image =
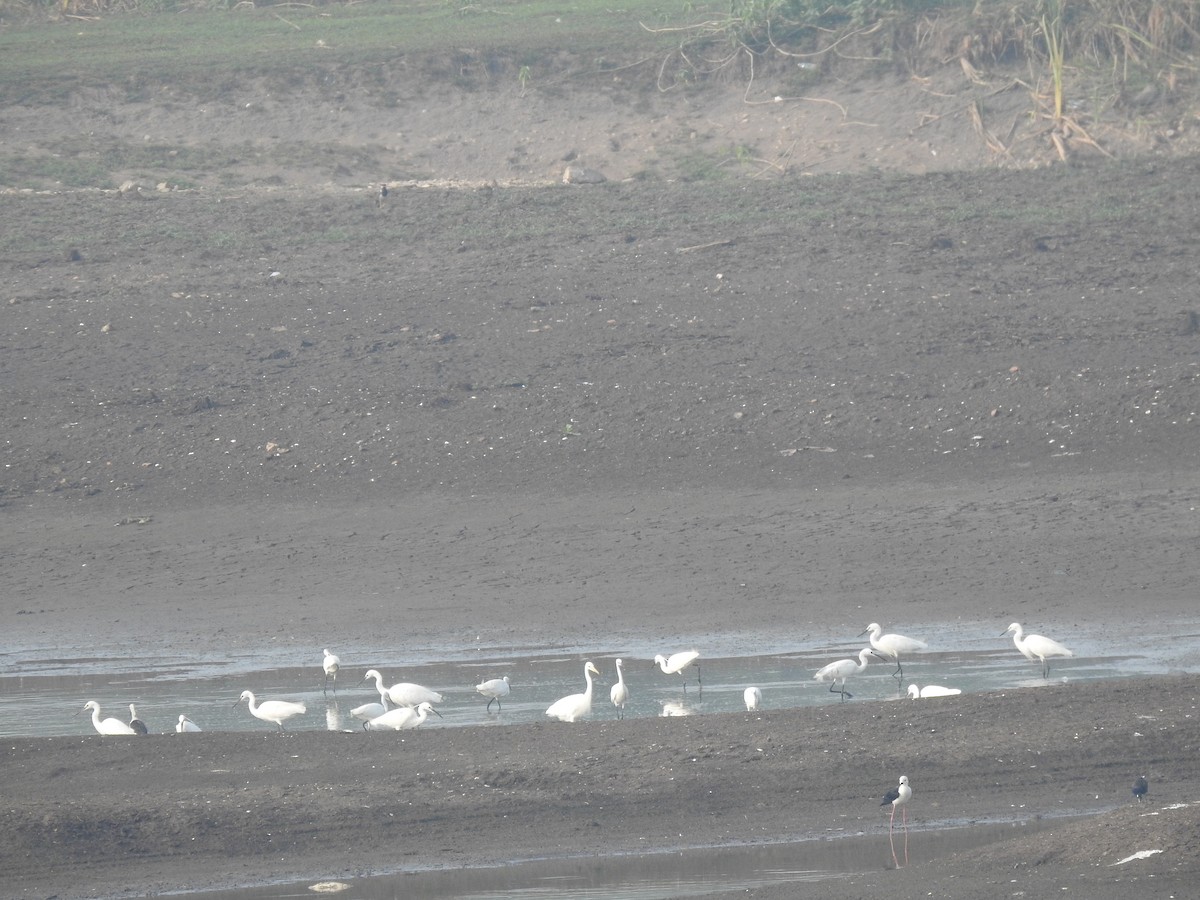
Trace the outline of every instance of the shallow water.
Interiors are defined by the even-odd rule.
[[[260,699],[283,698],[306,701],[309,713],[289,723],[289,729],[360,729],[350,710],[379,698],[372,683],[358,681],[369,666],[380,669],[388,683],[411,680],[442,692],[446,698],[423,728],[545,721],[544,711],[556,698],[583,690],[582,661],[592,658],[603,672],[595,691],[593,718],[616,719],[607,691],[615,679],[614,658],[622,656],[632,696],[624,715],[634,717],[744,711],[742,695],[746,685],[761,687],[764,710],[841,702],[825,685],[812,681],[813,672],[830,661],[855,655],[863,645],[852,636],[841,646],[773,642],[763,635],[733,634],[700,645],[702,690],[690,670],[686,691],[681,677],[664,675],[648,660],[661,649],[614,641],[585,653],[579,648],[426,647],[409,652],[403,669],[394,650],[344,654],[336,693],[322,694],[321,649],[314,650],[308,668],[281,665],[295,650],[270,650],[256,657],[188,656],[166,650],[159,656],[126,657],[99,647],[88,654],[58,654],[38,647],[0,650],[0,736],[85,735],[94,733],[89,717],[78,713],[89,698],[100,702],[103,715],[127,719],[130,702],[153,732],[171,732],[182,712],[206,730],[259,731],[275,727],[251,717],[237,700],[242,690],[252,689]],[[1097,628],[1055,634],[1074,649],[1075,658],[1051,661],[1050,683],[1193,671],[1200,661],[1200,622],[1161,623],[1156,630],[1117,634]],[[1009,639],[956,625],[933,625],[912,633],[929,641],[931,649],[904,662],[905,683],[948,685],[970,692],[1044,686],[1039,666],[1018,655]],[[847,683],[855,701],[899,699],[892,665],[880,661]],[[508,674],[513,690],[498,712],[473,690],[476,682]]]

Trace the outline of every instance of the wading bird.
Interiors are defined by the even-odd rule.
[[[336,680],[340,665],[340,661],[339,657],[331,653],[329,649],[324,649],[323,667],[324,675],[323,691],[327,695],[330,680],[333,680],[333,688],[336,696]]]
[[[573,722],[591,714],[593,687],[592,675],[599,676],[599,669],[589,660],[584,667],[584,675],[586,683],[586,687],[584,692],[563,697],[552,704],[546,711],[547,716],[566,722]]]
[[[859,662],[849,658],[836,661],[825,666],[816,672],[813,679],[821,682],[830,681],[830,692],[840,693],[842,701],[853,696],[845,688],[847,678],[859,674],[865,670],[871,657],[879,658],[879,654],[869,648],[863,648],[858,655]],[[840,682],[841,688],[836,688]]]
[[[301,702],[274,700],[268,700],[258,705],[254,694],[247,690],[242,692],[239,699],[234,705],[247,700],[250,713],[258,719],[276,724],[280,732],[284,731],[284,722],[296,716],[306,714],[306,705]]]
[[[940,697],[958,695],[962,693],[961,689],[944,687],[937,685],[930,685],[920,688],[914,684],[910,684],[907,692],[909,698],[915,699],[919,698]]]
[[[1037,659],[1042,663],[1044,679],[1048,678],[1049,666],[1047,657],[1072,657],[1074,653],[1059,642],[1038,634],[1025,635],[1021,624],[1013,622],[1001,635],[1012,634],[1015,647],[1030,661]]]
[[[404,707],[391,710],[376,718],[364,723],[364,730],[403,730],[416,728],[424,723],[429,713],[441,716],[429,702],[422,702],[415,709]]]
[[[178,718],[178,722],[175,729],[179,733],[197,733],[203,730],[184,714],[180,714]]]
[[[140,735],[148,734],[148,728],[145,723],[138,717],[135,705],[131,703],[129,706],[131,718],[129,724],[130,728],[136,733]]]
[[[508,696],[510,692],[509,676],[504,676],[501,678],[484,681],[476,686],[476,691],[488,699],[487,709],[489,713],[492,702],[497,704],[498,711],[502,709],[501,698]]]
[[[1131,791],[1135,799],[1140,802],[1144,796],[1148,793],[1149,788],[1146,776],[1140,775],[1134,781]]]
[[[618,681],[610,687],[610,699],[613,704],[618,710],[618,718],[623,718],[624,707],[628,700],[630,695],[629,689],[623,678],[623,660],[619,658],[615,660]]]
[[[131,735],[137,733],[126,723],[114,717],[101,719],[99,704],[93,700],[89,700],[80,712],[91,712],[93,725],[98,733],[104,735]]]
[[[897,665],[896,671],[892,673],[902,684],[903,676],[901,657],[926,649],[928,645],[924,642],[898,634],[882,634],[882,627],[877,623],[871,623],[859,636],[870,634],[870,643],[873,649],[879,654],[886,658],[894,660]]]
[[[756,711],[760,707],[762,700],[762,692],[758,687],[753,686],[745,689],[743,696],[744,701],[747,711]]]
[[[424,701],[435,705],[444,701],[443,695],[426,687],[412,683],[398,683],[384,689],[382,675],[376,670],[372,669],[367,671],[362,680],[374,679],[378,690],[382,694],[386,691],[387,697],[393,705],[400,706],[415,707]]]
[[[698,688],[702,691],[702,686],[698,651],[693,650],[679,652],[671,655],[669,658],[661,654],[654,658],[653,665],[657,665],[664,674],[680,674],[684,681],[684,690],[686,694],[686,679],[685,670],[694,665],[696,670]]]

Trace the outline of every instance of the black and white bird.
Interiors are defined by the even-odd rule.
[[[381,183],[376,196],[376,204],[377,208],[382,206],[389,193],[388,187],[386,183]]]
[[[894,821],[894,815],[897,808],[902,810],[902,820],[905,836],[905,864],[908,864],[906,805],[912,798],[912,792],[907,776],[902,775],[899,779],[898,785],[886,792],[881,803],[881,807],[890,804],[892,808],[889,823],[889,840],[892,845],[893,860],[897,867],[900,865],[896,855],[892,834]]]
[[[1148,793],[1149,787],[1147,779],[1145,775],[1139,775],[1133,783],[1131,791],[1134,798],[1140,802],[1144,796]]]
[[[129,707],[131,716],[129,727],[136,733],[142,735],[148,734],[148,727],[137,715],[135,704],[130,703]]]

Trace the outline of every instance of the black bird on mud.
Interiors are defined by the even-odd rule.
[[[1132,787],[1131,792],[1135,799],[1140,802],[1147,793],[1149,788],[1147,779],[1144,775],[1140,775],[1135,780]]]

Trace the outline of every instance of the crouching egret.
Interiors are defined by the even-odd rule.
[[[926,649],[928,645],[925,642],[897,634],[883,634],[881,626],[877,623],[871,623],[859,636],[870,634],[870,644],[875,651],[884,657],[895,661],[897,665],[896,671],[891,674],[903,683],[903,675],[901,657]]]
[[[247,700],[250,713],[261,720],[275,723],[281,733],[284,729],[284,722],[296,716],[306,714],[306,705],[301,702],[274,700],[268,700],[258,704],[254,694],[246,689],[234,705]]]
[[[684,690],[686,694],[686,679],[685,670],[694,665],[696,669],[698,687],[702,690],[699,659],[700,655],[698,651],[692,650],[672,654],[669,658],[661,654],[655,656],[653,664],[658,666],[664,674],[680,674],[683,678]]]
[[[744,701],[747,711],[756,711],[760,707],[762,700],[762,692],[757,686],[752,686],[746,688],[743,694]]]
[[[93,700],[89,700],[78,714],[90,711],[92,715],[92,723],[98,733],[102,735],[131,735],[137,733],[134,729],[124,722],[114,717],[101,719],[99,704]]]
[[[508,696],[511,690],[508,675],[501,678],[488,680],[476,685],[476,691],[485,697],[489,698],[486,711],[490,713],[490,706],[494,701],[497,705],[498,711],[502,709],[501,698]]]
[[[599,669],[589,660],[584,667],[584,675],[586,683],[585,692],[566,696],[556,701],[545,711],[547,716],[566,722],[574,722],[591,714],[593,685],[592,675],[600,676]]]
[[[1025,635],[1021,624],[1014,622],[1001,635],[1012,633],[1015,648],[1022,653],[1028,660],[1033,661],[1036,657],[1043,665],[1043,679],[1048,678],[1049,666],[1047,657],[1072,657],[1074,653],[1060,643],[1038,634]]]
[[[340,668],[340,659],[327,648],[323,650],[324,656],[322,665],[324,673],[323,691],[327,696],[330,679],[332,680],[334,692],[336,697],[336,680],[337,674]]]
[[[891,814],[889,822],[889,840],[892,841],[892,829],[894,822],[894,815],[897,808],[902,810],[902,820],[905,836],[905,864],[908,864],[906,805],[912,798],[912,792],[907,776],[901,775],[897,786],[886,792],[880,806],[892,805]],[[899,869],[899,863],[896,857],[894,843],[892,843],[893,861]]]
[[[386,691],[387,697],[395,706],[415,707],[424,702],[435,704],[443,702],[444,698],[442,694],[417,684],[404,682],[395,684],[388,688],[384,688],[382,675],[376,670],[372,669],[367,671],[362,680],[374,679],[378,690],[382,694]]]
[[[140,735],[148,734],[148,728],[145,723],[138,717],[135,705],[131,703],[129,706],[131,718],[129,724],[130,728],[136,733]]]
[[[615,684],[610,687],[610,699],[613,704],[618,710],[618,718],[623,718],[624,708],[629,698],[630,694],[628,687],[623,678],[623,660],[619,658],[615,660],[618,682]]]
[[[937,685],[929,685],[920,688],[914,684],[910,684],[908,691],[908,697],[913,699],[957,695],[962,693],[961,689],[944,687]]]
[[[184,714],[180,714],[178,718],[178,722],[175,730],[179,733],[197,733],[203,730]]]
[[[364,730],[403,730],[416,728],[424,723],[429,713],[441,716],[430,702],[422,702],[415,709],[403,707],[391,710],[378,717],[364,723]]]
[[[859,662],[849,658],[835,661],[823,667],[815,673],[814,679],[821,682],[830,681],[830,692],[840,693],[842,702],[854,695],[845,690],[847,678],[859,674],[865,670],[871,657],[882,658],[870,648],[863,648],[858,655]],[[840,683],[840,690],[836,687]]]

